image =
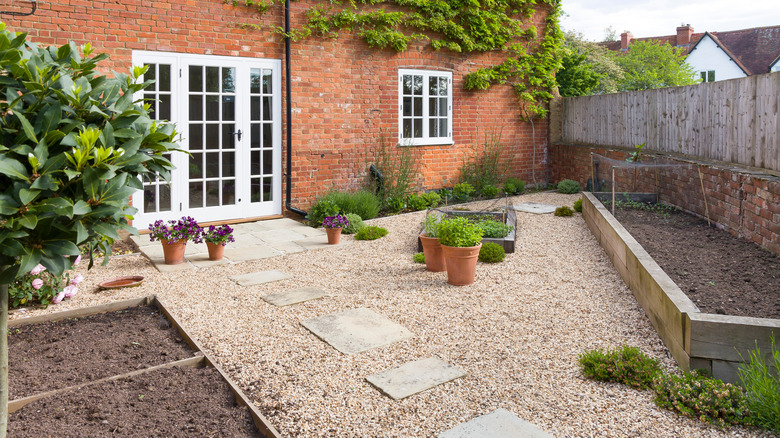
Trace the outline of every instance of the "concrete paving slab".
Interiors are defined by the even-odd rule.
[[[242,286],[250,286],[255,285],[292,278],[289,274],[276,270],[268,270],[233,276],[229,277]]]
[[[234,233],[234,238],[235,242],[231,242],[227,245],[226,249],[229,247],[238,249],[239,248],[244,248],[256,246],[260,246],[266,244],[263,240],[257,237],[253,234],[247,233]]]
[[[542,214],[553,213],[558,206],[547,204],[532,202],[526,202],[524,203],[516,204],[511,207],[516,211],[523,212],[538,214]]]
[[[341,312],[329,314],[301,321],[302,325],[318,337],[342,353],[350,355],[370,350],[412,337],[413,335],[409,330],[374,311],[366,308],[358,308]]]
[[[196,267],[185,260],[183,263],[174,265],[166,265],[163,256],[158,258],[150,258],[150,259],[154,266],[159,272],[164,273],[176,272],[196,269]]]
[[[307,237],[321,236],[325,236],[326,232],[322,229],[318,229],[303,225],[290,229]]]
[[[304,225],[292,219],[286,218],[281,218],[279,219],[274,219],[261,222],[263,225],[272,230],[283,229],[293,229]]]
[[[324,235],[311,237],[295,241],[295,243],[309,250],[314,250],[328,248],[333,246],[327,243],[327,236],[323,234]]]
[[[280,307],[286,306],[320,298],[327,295],[329,293],[324,290],[312,287],[303,288],[288,290],[262,297],[262,299],[271,304]]]
[[[301,246],[294,242],[280,242],[276,243],[269,243],[268,246],[272,248],[287,254],[302,252],[308,250],[302,246]]]
[[[205,253],[185,257],[192,265],[198,268],[204,268],[221,265],[230,264],[230,260],[229,260],[224,257],[220,260],[215,261],[209,260],[209,255]]]
[[[226,247],[224,254],[225,257],[234,262],[238,262],[245,261],[262,259],[282,255],[282,253],[268,246],[262,245],[263,246],[258,246],[243,248],[234,248]]]
[[[253,233],[253,236],[255,236],[264,242],[269,243],[273,243],[294,241],[306,238],[304,235],[288,229],[277,229],[268,231]]]
[[[554,436],[543,431],[531,424],[519,418],[507,410],[500,408],[486,415],[481,416],[459,425],[439,435],[438,438],[554,438]]]
[[[438,358],[432,357],[406,363],[399,367],[391,369],[370,376],[365,379],[396,401],[429,389],[439,385],[467,375],[465,371]]]
[[[264,225],[265,221],[254,222],[234,225],[233,227],[237,232],[239,230],[249,233],[256,232],[267,231],[272,229]]]

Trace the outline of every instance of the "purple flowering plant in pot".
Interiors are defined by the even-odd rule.
[[[222,259],[225,245],[229,242],[235,242],[233,235],[233,230],[230,226],[226,225],[216,226],[212,225],[207,228],[209,229],[202,229],[202,238],[205,240],[209,254],[209,259],[214,261]]]
[[[159,240],[163,243],[163,247],[165,264],[181,264],[184,260],[184,252],[187,241],[191,240],[195,243],[202,243],[202,229],[192,217],[186,216],[177,221],[169,220],[167,226],[164,221],[159,220],[149,225],[150,235],[150,241]]]
[[[347,218],[342,215],[338,214],[334,216],[329,216],[324,218],[322,224],[326,231],[328,239],[328,244],[338,244],[340,240],[340,236],[343,228],[349,226],[349,222]]]

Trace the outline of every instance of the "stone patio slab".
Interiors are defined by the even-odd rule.
[[[295,253],[307,251],[307,249],[300,245],[294,242],[280,242],[276,243],[270,243],[267,245],[274,249],[282,252],[286,254],[290,254]]]
[[[305,320],[300,323],[318,337],[344,354],[350,355],[370,350],[409,338],[413,335],[409,330],[374,311],[366,308],[358,308],[341,312],[329,314]]]
[[[295,243],[309,250],[326,249],[333,246],[327,243],[327,235],[323,234],[319,236],[308,237],[300,240],[296,240]]]
[[[268,231],[254,233],[252,234],[264,242],[269,243],[273,243],[294,241],[306,238],[304,235],[288,229],[276,229]]]
[[[233,276],[230,278],[242,286],[250,286],[255,285],[292,278],[289,274],[276,270],[268,270]]]
[[[154,266],[159,272],[164,273],[176,272],[195,269],[197,268],[186,260],[182,263],[174,265],[166,265],[163,257],[155,258],[149,257]]]
[[[230,262],[229,260],[223,257],[221,260],[213,261],[209,259],[209,255],[206,253],[202,253],[191,256],[187,256],[186,259],[193,265],[198,268],[206,268],[208,267],[229,264]]]
[[[554,438],[554,436],[538,429],[533,425],[519,418],[507,410],[500,408],[488,414],[478,417],[444,432],[437,437],[440,438]]]
[[[303,302],[320,298],[327,295],[329,293],[324,290],[312,287],[303,288],[288,290],[262,297],[262,299],[271,304],[280,307],[286,306]]]
[[[224,256],[234,262],[238,262],[268,258],[282,255],[282,253],[268,246],[262,245],[264,246],[259,246],[243,248],[232,248],[228,247],[225,249]]]
[[[558,206],[547,204],[532,202],[526,202],[524,203],[516,204],[511,207],[516,211],[538,214],[542,214],[553,213]]]
[[[432,357],[406,363],[399,367],[391,369],[370,376],[365,379],[396,401],[429,389],[439,385],[467,375],[465,371],[438,358]]]

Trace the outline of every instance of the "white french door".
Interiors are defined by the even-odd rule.
[[[143,96],[152,106],[152,118],[174,121],[181,136],[180,146],[190,154],[175,153],[170,157],[175,167],[169,184],[152,177],[144,180],[144,190],[133,195],[133,204],[139,210],[134,219],[138,227],[158,219],[169,220],[188,215],[201,222],[281,214],[281,104],[280,61],[259,59],[137,51],[133,53],[133,64],[149,66],[143,80],[154,79],[156,83],[143,92]]]

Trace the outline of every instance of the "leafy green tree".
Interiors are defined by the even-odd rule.
[[[612,57],[624,72],[624,79],[618,83],[618,91],[624,91],[641,90],[677,86],[688,85],[697,83],[696,75],[692,67],[685,62],[685,55],[682,51],[678,53],[667,43],[662,45],[651,41],[636,41],[630,45],[628,51],[622,53],[612,52]]]
[[[83,46],[83,57],[74,43],[58,47],[41,48],[25,40],[27,35],[10,32],[0,23],[0,331],[0,438],[6,435],[8,389],[7,338],[8,284],[40,263],[57,276],[70,267],[84,244],[93,249],[98,245],[107,251],[121,228],[137,233],[127,222],[137,210],[129,206],[129,195],[142,187],[140,176],[150,172],[168,180],[172,165],[165,155],[177,149],[175,142],[176,133],[173,125],[151,120],[146,107],[133,100],[133,94],[145,88],[149,83],[137,83],[146,68],[135,67],[131,76],[117,73],[111,79],[96,72],[98,62],[107,58],[105,54],[93,55],[90,45]]]
[[[561,69],[556,73],[556,78],[561,96],[566,97],[590,95],[599,83],[601,76],[596,72],[591,64],[587,63],[587,55],[565,47],[563,56]]]
[[[585,40],[582,34],[574,32],[566,32],[563,50],[563,68],[557,72],[556,77],[561,95],[565,97],[572,96],[613,93],[618,91],[618,83],[622,81],[624,77],[623,71],[617,64],[606,48],[596,43]]]

